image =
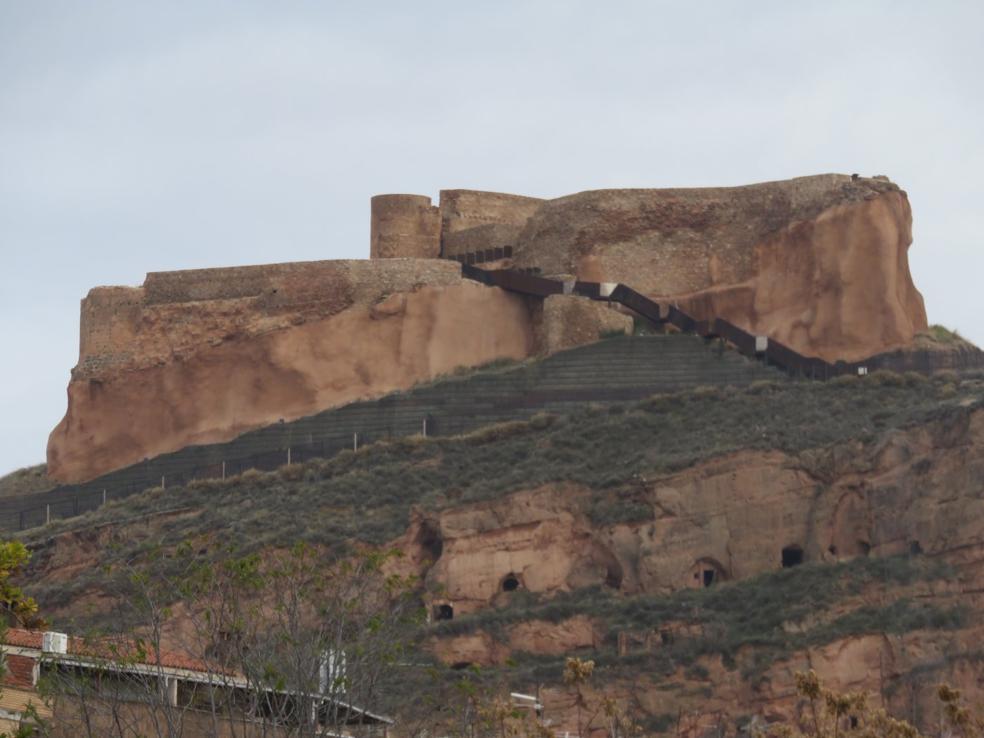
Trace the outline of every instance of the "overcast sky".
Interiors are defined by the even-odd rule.
[[[825,172],[886,174],[908,191],[914,212],[913,274],[931,317],[984,345],[981,191],[984,70],[984,2],[539,2],[528,0],[488,2],[179,2],[0,0],[0,468],[0,472],[43,461],[47,434],[65,412],[68,375],[77,358],[79,301],[93,285],[139,285],[147,271],[313,259],[367,257],[370,195],[392,191],[437,195],[439,188],[475,188],[549,197],[595,188],[733,185]]]

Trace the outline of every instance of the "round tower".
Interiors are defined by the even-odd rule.
[[[412,257],[417,258],[439,258],[441,250],[441,221],[439,209],[431,204],[430,198],[426,196],[403,194],[385,194],[371,197],[370,252],[370,258]]]

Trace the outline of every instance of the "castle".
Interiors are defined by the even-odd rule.
[[[518,270],[560,280],[626,284],[659,304],[677,306],[699,320],[725,319],[747,331],[779,341],[806,356],[852,361],[908,346],[927,327],[923,302],[908,273],[907,250],[911,242],[911,211],[905,193],[884,177],[864,178],[830,174],[733,188],[591,191],[550,200],[467,190],[442,190],[438,205],[419,195],[378,195],[371,200],[370,260],[327,261],[151,273],[141,287],[98,287],[82,301],[80,357],[69,384],[69,410],[48,441],[49,474],[72,483],[188,445],[224,441],[251,429],[412,386],[447,373],[501,359],[526,359],[597,340],[601,334],[633,331],[631,311],[569,294],[531,297],[483,284],[462,274],[462,265]]]

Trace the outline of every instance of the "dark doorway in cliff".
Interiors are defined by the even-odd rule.
[[[802,564],[804,560],[804,553],[802,548],[796,544],[782,548],[781,557],[782,568],[790,568]]]
[[[416,537],[416,542],[420,549],[432,562],[436,562],[441,556],[443,551],[443,540],[439,530],[432,522],[426,521],[421,524]]]
[[[513,592],[520,588],[520,582],[517,576],[513,573],[509,573],[503,580],[501,586],[503,592]]]
[[[912,541],[909,546],[909,551],[910,555],[915,556],[923,554],[923,549],[918,541]]]
[[[727,576],[724,568],[717,560],[708,557],[697,560],[693,566],[689,569],[691,579],[686,584],[686,586],[697,588],[708,588],[726,580]]]
[[[612,589],[620,589],[623,581],[623,572],[622,568],[617,561],[612,561],[606,569],[605,586],[606,586]]]
[[[443,620],[452,620],[454,615],[452,605],[446,603],[444,604],[436,605],[434,608],[434,619],[438,621]]]

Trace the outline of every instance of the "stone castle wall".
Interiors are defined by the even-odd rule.
[[[441,190],[439,207],[434,207],[427,196],[399,194],[376,195],[371,201],[370,258],[412,257],[419,258],[451,258],[466,253],[513,246],[517,241],[523,226],[544,201],[540,199],[503,193],[468,190]]]
[[[526,222],[536,211],[544,201],[540,199],[501,193],[466,190],[441,190],[440,197],[442,252],[443,258],[453,258],[465,254],[488,250],[511,248],[515,245]]]
[[[908,271],[907,251],[911,242],[911,213],[906,193],[884,177],[828,174],[736,187],[594,190],[549,200],[469,190],[443,190],[440,199],[442,257],[490,267],[514,267],[557,279],[624,283],[652,299],[676,305],[701,320],[723,318],[751,333],[771,337],[805,355],[849,362],[907,346],[927,325],[925,307]]]
[[[142,288],[102,287],[92,289],[81,305],[80,361],[75,374],[98,377],[103,371],[145,366],[164,361],[208,345],[276,330],[336,314],[355,304],[368,305],[393,293],[411,291],[420,285],[449,286],[461,283],[459,266],[443,260],[391,259],[379,261],[323,261],[149,273]]]
[[[80,358],[70,381],[68,412],[49,437],[48,462],[52,478],[78,482],[138,461],[195,444],[224,441],[252,429],[410,387],[463,367],[476,366],[500,359],[517,359],[596,339],[618,317],[614,311],[587,307],[570,314],[582,330],[565,332],[561,313],[553,310],[547,322],[532,300],[463,278],[458,262],[439,259],[390,258],[369,260],[309,262],[151,273],[138,288],[103,287],[92,290],[82,304]]]
[[[911,214],[905,192],[885,179],[825,175],[744,187],[677,190],[602,190],[549,200],[467,190],[442,190],[438,208],[422,195],[381,195],[372,200],[371,260],[309,262],[151,273],[141,288],[99,287],[82,302],[79,364],[73,369],[68,412],[49,439],[49,471],[55,479],[86,479],[129,462],[197,443],[225,439],[259,426],[406,387],[462,366],[473,366],[499,358],[521,358],[596,339],[600,333],[628,328],[627,317],[575,298],[537,302],[462,278],[457,256],[482,253],[482,262],[535,270],[547,276],[624,283],[660,302],[676,304],[699,319],[723,318],[754,334],[770,336],[803,354],[850,361],[907,346],[926,325],[925,309],[908,272]]]
[[[492,224],[522,226],[545,201],[541,199],[504,193],[457,189],[455,190],[441,190],[440,195],[440,211],[442,232],[444,236],[480,226]]]

